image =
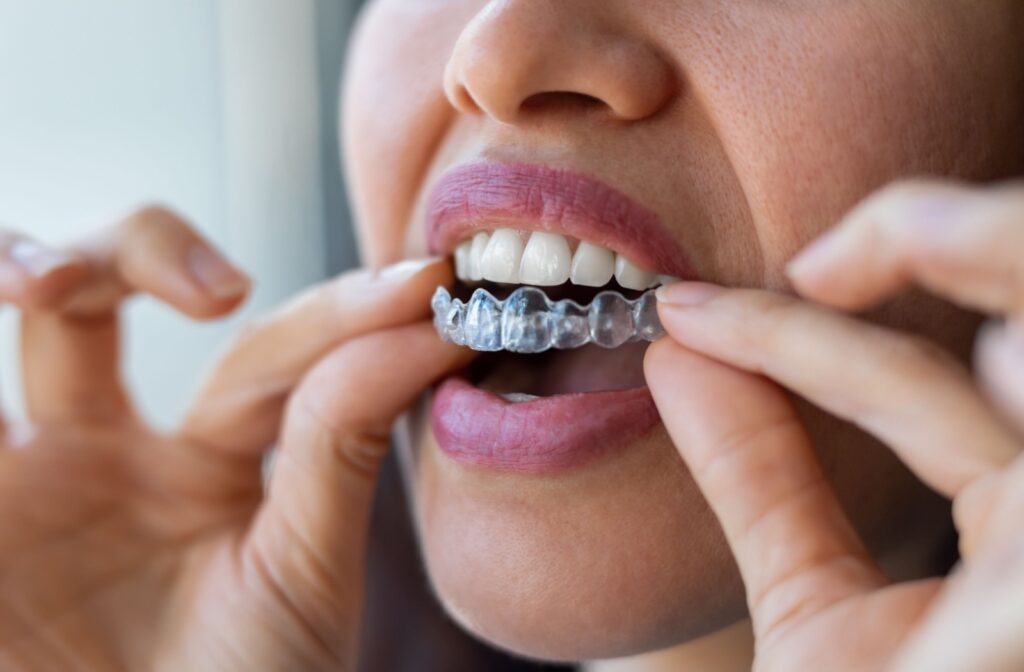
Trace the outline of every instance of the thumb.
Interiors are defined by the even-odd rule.
[[[367,534],[378,469],[387,451],[391,424],[436,378],[468,362],[472,352],[441,342],[429,322],[374,333],[348,342],[319,363],[296,390],[286,414],[282,440],[267,499],[244,546],[242,559],[258,566],[287,613],[336,660],[354,663],[358,639]]]
[[[779,387],[764,378],[740,371],[686,349],[668,337],[650,346],[645,359],[646,378],[666,428],[721,525],[739,567],[747,592],[747,600],[760,648],[785,626],[818,612],[854,594],[879,587],[885,581],[840,507],[789,399]]]

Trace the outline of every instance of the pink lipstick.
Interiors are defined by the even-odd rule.
[[[564,471],[625,448],[651,431],[660,420],[648,388],[634,386],[642,380],[642,350],[625,365],[599,348],[579,358],[556,352],[548,363],[503,360],[507,368],[532,380],[535,388],[546,372],[558,372],[560,394],[513,402],[493,391],[493,378],[485,391],[460,378],[449,378],[439,386],[431,408],[431,429],[443,454],[457,462],[472,467],[519,473],[547,473]],[[698,280],[677,242],[653,212],[611,186],[575,171],[528,164],[483,162],[457,167],[442,177],[431,194],[427,211],[427,240],[432,252],[447,254],[478,230],[514,229],[549,232],[586,241],[607,248],[656,273]],[[588,377],[602,379],[599,386],[579,387],[572,382]],[[529,391],[508,389],[509,393]]]
[[[450,253],[457,243],[475,230],[507,227],[551,232],[586,240],[621,252],[640,264],[664,274],[690,280],[697,279],[678,243],[663,226],[657,215],[616,189],[593,178],[573,171],[529,164],[483,162],[459,167],[444,175],[436,185],[429,200],[427,215],[427,242],[433,254]]]
[[[618,447],[625,447],[651,430],[660,421],[655,405],[647,387],[628,390],[559,395],[516,403],[509,402],[494,393],[478,389],[461,379],[451,378],[442,383],[435,396],[431,413],[431,422],[434,435],[443,452],[455,460],[475,466],[529,473],[558,471],[585,464]]]

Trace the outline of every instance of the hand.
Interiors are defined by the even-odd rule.
[[[744,579],[756,640],[757,670],[1024,670],[1024,462],[1020,430],[1024,430],[1024,188],[974,189],[929,182],[889,188],[867,201],[834,230],[799,255],[787,270],[797,290],[815,304],[775,293],[686,283],[664,288],[659,311],[670,337],[651,346],[645,363],[647,378],[670,434],[723,527]],[[780,384],[880,439],[929,486],[953,500],[955,524],[961,536],[962,564],[947,578],[895,584],[883,575],[848,521]],[[961,304],[1006,317],[987,326],[976,344],[976,380],[946,353],[920,339],[869,324],[820,305],[846,310],[864,309],[902,289],[912,282]]]
[[[212,318],[231,312],[244,298],[249,282],[174,214],[153,208],[141,211],[103,235],[62,252],[10,233],[0,236],[0,299],[21,307],[23,314],[22,364],[30,426],[5,426],[0,452],[0,670],[333,670],[354,668],[360,616],[365,538],[378,465],[386,452],[392,420],[434,379],[465,361],[467,351],[440,343],[428,321],[430,293],[452,279],[449,265],[439,261],[401,263],[382,272],[357,271],[308,291],[279,313],[245,331],[209,377],[180,428],[169,436],[152,431],[134,412],[118,372],[118,306],[131,292],[147,292],[194,318]],[[265,450],[277,440],[280,451],[266,496],[260,469]]]

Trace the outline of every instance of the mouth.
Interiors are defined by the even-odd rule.
[[[663,228],[658,216],[620,192],[592,178],[569,171],[525,164],[481,163],[458,168],[443,176],[431,195],[426,234],[433,253],[451,255],[458,280],[451,296],[441,287],[434,303],[440,337],[487,352],[465,371],[440,383],[431,410],[431,429],[443,453],[462,465],[504,471],[547,473],[578,467],[634,443],[658,425],[659,417],[643,377],[643,358],[648,342],[660,335],[652,288],[683,278],[696,279],[675,239]],[[453,303],[468,309],[454,326],[440,317]]]

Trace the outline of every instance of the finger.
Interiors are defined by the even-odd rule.
[[[0,230],[0,302],[9,303],[24,309],[43,309],[56,306],[81,285],[88,273],[84,259],[70,253],[55,249],[14,231]]]
[[[1004,539],[1014,531],[1006,529],[1001,519],[1007,519],[1014,525],[1024,518],[1024,503],[1016,493],[1024,491],[1024,466],[1019,455],[1011,464],[998,471],[993,471],[978,479],[960,493],[954,501],[953,514],[959,534],[960,553],[963,558],[973,558],[983,546],[995,539]],[[990,399],[1019,430],[1024,430],[1024,387],[1021,382],[1024,372],[1024,344],[1019,325],[1001,326],[990,322],[980,330],[975,347],[976,368]]]
[[[990,537],[994,512],[1002,494],[1005,480],[1001,470],[991,472],[975,480],[961,491],[953,501],[952,513],[955,526],[958,532],[958,546],[961,559],[970,561]]]
[[[1024,669],[1024,639],[1020,636],[1024,628],[1024,537],[1018,536],[1003,540],[999,546],[981,554],[950,580],[925,618],[896,657],[890,669],[896,672],[916,672],[920,670],[939,672],[958,672],[965,669],[974,672],[1001,672]]]
[[[968,373],[942,350],[919,339],[875,326],[780,294],[751,290],[731,290],[698,283],[680,283],[659,289],[659,314],[669,335],[687,347],[744,370],[764,374],[830,412],[853,423],[886,443],[921,479],[950,498],[976,478],[1014,458],[1019,452],[1016,436],[975,387]]]
[[[820,302],[846,309],[864,309],[915,282],[961,304],[989,312],[1024,313],[1024,187],[1016,185],[994,189],[982,189],[937,182],[915,182],[887,188],[853,211],[844,221],[797,256],[786,269],[799,293]]]
[[[392,423],[434,379],[466,363],[473,353],[440,341],[429,321],[363,336],[344,344],[317,365],[303,381],[289,405],[281,447],[265,504],[243,549],[242,562],[260,587],[284,600],[303,632],[311,632],[335,660],[350,664],[356,652],[368,522],[379,465],[386,452]]]
[[[73,255],[57,250],[15,231],[0,230],[0,303],[8,303],[20,308],[29,310],[44,309],[58,304],[83,283],[87,275],[87,269],[83,260]],[[5,425],[0,417],[0,429]]]
[[[22,321],[21,356],[27,412],[35,423],[60,423],[73,419],[104,419],[131,411],[120,377],[118,307],[123,298],[135,292],[151,294],[191,317],[208,318],[224,314],[238,306],[248,290],[249,282],[182,219],[164,209],[147,207],[101,235],[76,246],[73,253],[87,264],[88,276],[56,303],[43,310],[25,310]]]
[[[724,365],[688,350],[667,338],[649,347],[645,360],[645,375],[666,428],[723,528],[744,580],[749,607],[760,647],[783,627],[814,614],[850,596],[885,584],[885,579],[864,548],[837,501],[788,398],[778,387],[765,379]]]
[[[998,546],[1009,539],[1024,538],[1024,455],[1019,457],[1002,469],[991,473],[970,486],[954,501],[954,516],[960,535],[961,556],[967,560]]]
[[[260,454],[276,439],[288,395],[306,372],[333,348],[351,338],[423,319],[429,315],[431,293],[452,281],[451,265],[439,258],[401,262],[380,272],[364,271],[352,272],[308,291],[275,315],[244,334],[220,361],[193,402],[180,431],[182,436],[192,441],[221,450],[247,454]]]
[[[990,398],[1000,409],[1008,420],[1016,426],[1020,431],[1024,432],[1024,323],[1012,322],[1005,326],[987,325],[980,331],[975,348],[975,358],[978,374],[988,393]]]
[[[249,278],[233,265],[184,219],[167,208],[152,206],[137,211],[103,233],[76,245],[75,250],[88,259],[92,272],[91,282],[69,300],[63,311],[76,316],[91,317],[114,311],[125,297],[137,292],[148,294],[186,315],[199,320],[221,317],[237,307],[246,296],[251,286]]]

